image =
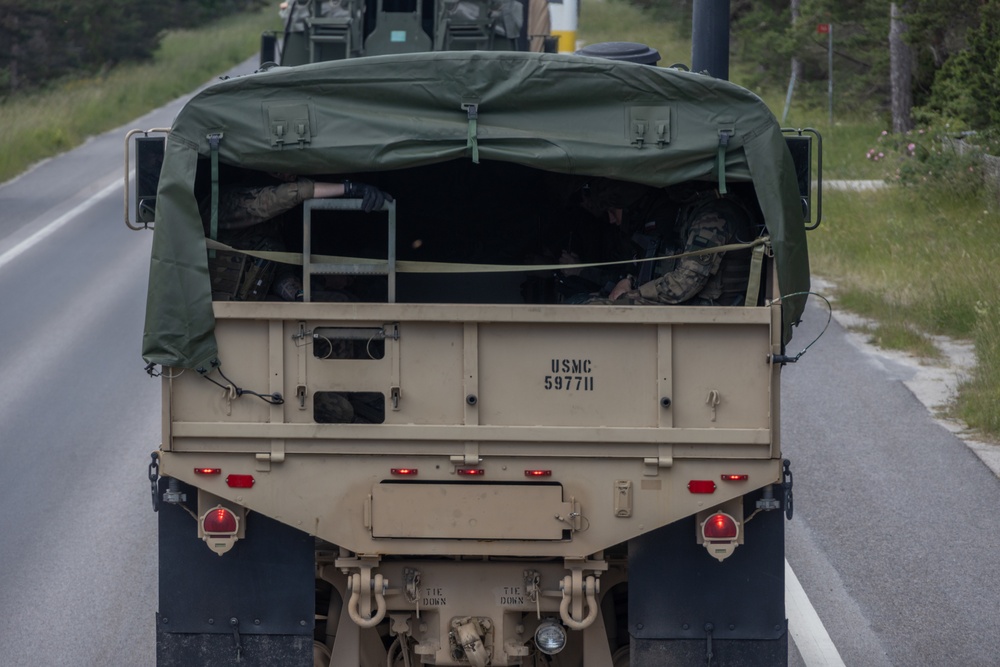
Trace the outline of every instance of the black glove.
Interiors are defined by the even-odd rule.
[[[343,182],[344,188],[344,197],[349,198],[356,198],[362,200],[362,210],[367,213],[372,211],[381,209],[385,201],[394,201],[392,196],[371,185],[346,180]]]

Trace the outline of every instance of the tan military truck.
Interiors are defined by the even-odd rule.
[[[148,470],[159,526],[158,665],[524,666],[779,665],[788,661],[782,533],[792,481],[780,442],[780,372],[809,287],[806,242],[809,152],[794,135],[798,165],[782,131],[759,97],[735,85],[690,72],[576,55],[474,52],[439,52],[352,59],[263,72],[217,83],[192,99],[178,115],[163,144],[141,131],[130,227],[154,229],[142,356],[163,385],[163,433]],[[757,222],[752,234],[706,252],[749,253],[742,305],[605,305],[574,298],[570,275],[588,270],[630,272],[665,255],[600,256],[614,227],[577,204],[589,185],[610,180],[658,192],[684,186],[742,200]],[[281,246],[236,249],[218,226],[221,193],[254,174],[295,174],[319,181],[370,183],[395,198],[367,214],[355,198],[308,199],[281,218]],[[300,273],[302,300],[283,301],[267,292],[267,267]]]

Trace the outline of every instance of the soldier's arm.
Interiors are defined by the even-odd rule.
[[[696,296],[705,286],[711,276],[718,272],[722,259],[721,252],[681,258],[674,269],[666,274],[639,286],[636,292],[643,298],[658,301],[665,304],[677,304],[682,303]],[[705,211],[693,223],[685,241],[684,253],[724,245],[727,239],[727,222],[720,214],[710,211]]]

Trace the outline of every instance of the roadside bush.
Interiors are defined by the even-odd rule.
[[[954,131],[949,132],[949,128],[925,127],[902,133],[893,133],[883,130],[866,154],[866,159],[881,164],[887,181],[915,188],[915,192],[945,190],[958,197],[980,197],[983,190],[981,154],[960,150]]]

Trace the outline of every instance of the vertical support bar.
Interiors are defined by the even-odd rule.
[[[268,351],[269,357],[269,392],[273,394],[278,393],[284,396],[284,322],[280,320],[270,320],[268,325],[269,329]],[[284,405],[272,403],[270,407],[270,415],[269,422],[274,423],[282,423],[284,419]]]
[[[657,328],[657,394],[656,399],[659,406],[659,428],[673,428],[673,410],[668,406],[663,405],[663,399],[673,400],[673,351],[672,340],[673,326],[669,324],[659,324]]]
[[[303,302],[311,302],[312,253],[311,238],[312,211],[314,200],[308,200],[304,202],[303,211],[303,268],[302,272],[303,294]]]
[[[478,409],[479,403],[478,364],[478,322],[465,322],[463,336],[463,385],[465,397],[464,416],[464,424],[469,425],[479,425]]]

